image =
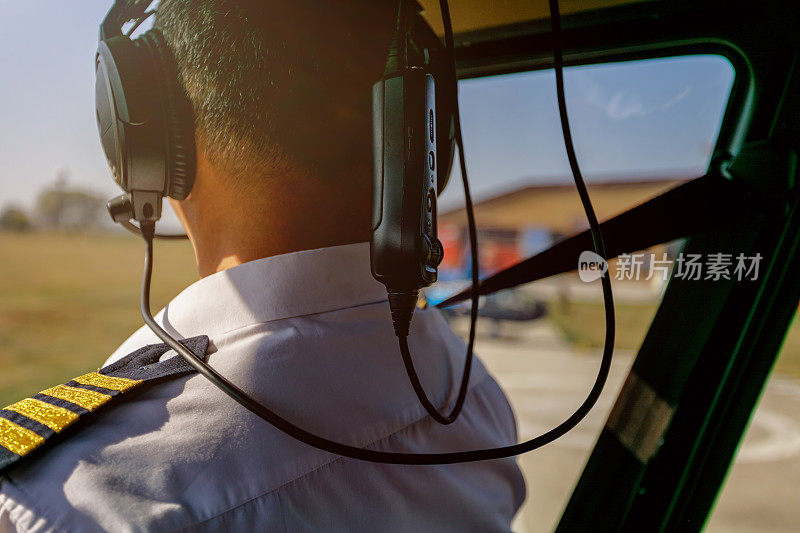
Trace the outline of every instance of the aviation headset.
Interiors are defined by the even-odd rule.
[[[422,405],[436,421],[445,425],[455,421],[463,405],[469,379],[478,297],[478,272],[476,235],[460,128],[452,28],[447,0],[439,0],[445,29],[446,49],[419,13],[417,2],[399,0],[397,22],[383,77],[373,88],[375,175],[371,252],[373,276],[386,285],[393,319],[407,373]],[[116,183],[126,192],[108,202],[111,218],[144,237],[146,248],[140,307],[145,323],[165,342],[211,382],[250,411],[292,437],[314,447],[354,459],[392,464],[447,464],[500,458],[520,454],[550,443],[574,427],[596,403],[609,371],[613,344],[613,307],[609,277],[602,278],[610,331],[597,380],[585,401],[566,421],[544,434],[522,443],[499,448],[438,453],[393,453],[360,448],[314,435],[288,421],[227,380],[159,326],[151,314],[149,298],[156,221],[160,218],[163,196],[181,200],[190,194],[195,174],[194,126],[191,105],[181,86],[174,57],[161,32],[154,28],[131,40],[131,33],[155,11],[146,11],[153,0],[116,0],[101,24],[96,62],[96,115],[101,143]],[[440,415],[428,400],[413,367],[406,337],[419,289],[433,282],[443,253],[436,237],[435,198],[447,185],[456,145],[466,195],[472,257],[473,285],[470,339],[457,403],[449,415]],[[574,175],[595,239],[595,251],[605,258],[599,227],[577,166],[566,120],[560,46],[555,38],[557,86],[565,143]],[[550,0],[554,37],[560,28],[557,0]],[[404,264],[406,269],[385,270],[381,264]],[[123,24],[133,21],[133,26],[123,35]]]
[[[160,218],[163,196],[183,201],[191,191],[195,175],[195,134],[192,107],[179,81],[179,75],[173,54],[160,30],[154,27],[135,39],[129,38],[137,26],[154,12],[146,10],[153,0],[117,0],[101,24],[96,62],[95,106],[102,147],[116,182],[126,193],[110,202],[109,211],[116,222],[135,220],[140,223],[155,222]],[[447,52],[436,35],[417,10],[410,18],[408,48],[422,59],[422,68],[434,75],[438,81],[451,79]],[[437,193],[441,193],[448,181],[452,164],[455,144],[453,99],[443,94],[436,99],[437,124],[447,125],[436,130],[437,151],[441,154],[437,172]],[[123,24],[132,20],[137,22],[126,34],[121,33]]]

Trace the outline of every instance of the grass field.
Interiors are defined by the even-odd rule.
[[[140,239],[124,235],[110,235],[16,234],[0,233],[0,388],[0,405],[4,405],[101,366],[109,354],[142,323],[138,308],[138,289],[142,266],[143,245]],[[192,249],[187,242],[156,243],[156,266],[153,283],[153,309],[158,309],[197,278]]]
[[[566,339],[579,348],[591,349],[602,348],[605,334],[605,312],[602,302],[580,302],[572,301],[566,306],[558,302],[553,302],[548,305],[548,316],[559,327]],[[616,333],[615,338],[615,349],[636,350],[641,344],[655,314],[656,308],[655,304],[632,304],[615,302]]]
[[[119,235],[10,234],[0,232],[0,387],[0,407],[101,366],[109,354],[143,323],[138,310],[138,290],[141,273],[143,243],[133,236]],[[159,309],[197,277],[191,245],[184,242],[158,242],[156,252],[152,296],[153,310]],[[554,304],[550,306],[550,317],[570,341],[579,347],[596,348],[602,345],[604,328],[602,304],[572,302],[567,309]],[[655,312],[654,305],[617,304],[617,348],[635,350],[640,344]],[[800,325],[796,322],[790,330],[777,370],[800,376]]]
[[[604,309],[601,302],[571,302],[567,309],[554,303],[549,306],[549,316],[556,324],[567,339],[577,346],[592,349],[602,348],[605,334]],[[636,351],[640,346],[656,312],[656,304],[642,304],[616,303],[616,337],[615,348]],[[795,318],[784,342],[781,352],[774,371],[800,378],[800,322]]]

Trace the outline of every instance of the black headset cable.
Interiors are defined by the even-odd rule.
[[[596,380],[587,397],[571,416],[554,428],[539,436],[524,442],[503,447],[440,453],[414,453],[388,452],[359,447],[331,440],[314,434],[288,421],[251,397],[244,391],[229,381],[168,333],[157,323],[150,311],[150,288],[153,264],[153,240],[155,232],[155,224],[151,222],[142,225],[141,232],[145,242],[145,258],[140,297],[140,309],[146,325],[164,342],[218,388],[251,412],[287,435],[315,448],[331,453],[358,460],[389,464],[423,465],[452,464],[503,458],[528,452],[552,442],[574,428],[588,413],[595,404],[604,386],[610,369],[614,338],[614,316],[610,282],[607,275],[602,278],[607,326],[604,349],[600,367]],[[563,65],[559,38],[560,26],[557,1],[551,0],[551,18],[553,22],[554,51],[559,108],[566,147],[578,189],[585,207],[594,239],[595,249],[599,255],[605,257],[602,236],[584,184],[578,168],[569,130],[563,88],[563,74],[559,72]]]
[[[177,234],[155,234],[154,238],[158,240],[189,240],[188,235],[184,233],[179,233]],[[121,226],[130,232],[136,235],[141,236],[142,234],[141,229],[137,226],[129,221],[122,221],[124,222],[119,222]]]
[[[568,115],[565,94],[563,68],[563,53],[561,39],[561,20],[558,0],[549,0],[555,76],[558,107],[565,149],[578,193],[588,221],[595,253],[607,262],[607,254],[600,225],[589,196],[587,188],[578,163],[571,132]],[[602,390],[610,368],[615,340],[615,313],[612,288],[610,280],[610,273],[608,269],[601,279],[604,305],[605,323],[605,329],[604,347],[598,381]]]
[[[408,328],[406,324],[402,334],[398,334],[399,346],[405,369],[418,400],[432,419],[441,424],[448,425],[456,421],[462,410],[468,391],[473,359],[476,326],[479,306],[479,288],[480,280],[477,231],[466,165],[458,101],[458,81],[455,58],[455,50],[449,6],[446,0],[439,1],[445,34],[445,43],[449,58],[451,83],[448,88],[455,107],[454,118],[455,139],[458,150],[460,169],[465,199],[465,209],[467,217],[471,259],[471,299],[470,320],[466,355],[458,394],[452,410],[446,415],[441,414],[429,399],[421,383],[413,362],[408,343]],[[410,314],[406,319],[410,322]],[[400,0],[402,5],[405,0]]]

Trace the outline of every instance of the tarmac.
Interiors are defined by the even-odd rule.
[[[797,491],[797,481],[800,477],[800,381],[775,374],[769,383],[705,530],[714,533],[786,533],[800,531],[800,496]],[[506,392],[517,416],[520,440],[531,438],[553,427],[570,415],[585,397],[595,378],[599,362],[599,353],[575,351],[546,319],[528,323],[504,323],[498,339],[479,333],[476,348],[478,355]],[[513,530],[522,533],[552,532],[557,523],[632,363],[635,353],[617,351],[608,383],[596,407],[575,429],[554,443],[520,457],[519,462],[526,479],[527,498],[513,525]]]

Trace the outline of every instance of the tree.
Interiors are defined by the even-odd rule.
[[[105,201],[95,193],[74,189],[69,189],[60,184],[43,191],[38,197],[36,211],[42,227],[49,229],[62,229],[76,231],[83,231],[95,229],[98,225]]]
[[[30,230],[32,226],[31,222],[27,214],[22,208],[13,205],[9,205],[0,210],[0,230],[6,231],[23,232]]]

